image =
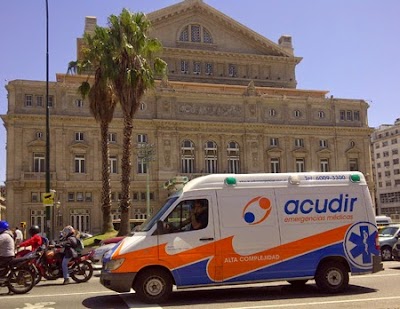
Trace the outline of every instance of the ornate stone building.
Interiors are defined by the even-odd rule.
[[[372,189],[370,146],[370,135],[372,131],[367,122],[368,105],[364,100],[332,98],[327,91],[297,89],[295,70],[302,58],[295,56],[291,37],[286,35],[274,43],[199,0],[187,0],[148,14],[153,24],[152,35],[160,40],[164,47],[163,56],[169,67],[168,80],[158,82],[155,89],[147,93],[136,116],[133,145],[148,144],[153,146],[154,153],[149,161],[143,159],[140,152],[134,150],[132,176],[132,201],[131,218],[146,218],[147,180],[149,185],[151,211],[157,209],[168,194],[163,183],[178,175],[191,178],[210,173],[238,173],[357,170],[365,173]],[[54,215],[55,228],[68,224],[96,233],[101,229],[101,159],[99,126],[90,114],[87,102],[78,96],[77,88],[84,77],[57,74],[56,82],[50,82],[50,154],[51,188],[56,190],[56,205]],[[14,80],[8,83],[8,113],[2,117],[7,130],[7,217],[14,224],[21,221],[44,224],[44,209],[40,196],[45,190],[45,81]],[[114,215],[118,218],[118,193],[120,189],[120,160],[122,152],[122,112],[117,110],[110,128],[110,160]],[[85,32],[92,32],[96,24],[96,17],[86,17]],[[77,39],[78,56],[83,39]]]

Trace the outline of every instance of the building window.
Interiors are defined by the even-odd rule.
[[[33,96],[31,95],[25,95],[25,105],[26,107],[30,107],[32,106]]]
[[[54,99],[54,97],[52,96],[48,96],[48,105],[49,107],[53,107]]]
[[[329,166],[329,160],[327,159],[321,159],[320,162],[320,171],[323,172],[328,172],[330,171]]]
[[[75,162],[75,173],[85,173],[85,156],[83,155],[76,155],[74,160]]]
[[[394,145],[392,144],[397,144],[397,139],[395,138],[391,140],[391,144]]]
[[[39,107],[43,107],[43,96],[36,96],[36,105]]]
[[[320,140],[319,143],[320,147],[323,148],[328,148],[328,141],[326,140]]]
[[[45,172],[45,155],[42,153],[34,153],[34,172]]]
[[[305,172],[305,159],[303,158],[297,158],[295,163],[296,165],[295,170],[296,168],[296,172]]]
[[[277,113],[275,109],[270,109],[269,112],[269,116],[272,117],[276,117]]]
[[[230,142],[228,145],[227,151],[228,163],[228,173],[240,173],[240,160],[239,147],[238,143],[234,142]]]
[[[383,153],[383,157],[389,157],[389,151],[384,151]]]
[[[346,117],[345,119],[346,113],[344,110],[340,110],[340,119],[341,121],[345,121]]]
[[[399,164],[399,158],[395,158],[397,159],[393,159],[393,165],[395,165]]]
[[[117,139],[117,134],[115,133],[109,133],[108,136],[108,142],[112,143],[116,143]]]
[[[279,139],[274,137],[271,137],[270,140],[270,145],[271,147],[275,147],[279,146]]]
[[[41,200],[39,200],[39,196],[38,192],[31,192],[31,202],[33,203],[37,203]]]
[[[82,108],[83,106],[83,100],[81,99],[76,99],[75,102],[75,106],[79,108]]]
[[[213,64],[211,63],[206,63],[205,66],[205,74],[208,75],[212,75],[213,73]]]
[[[140,111],[145,111],[147,108],[147,104],[145,102],[141,102],[139,107]]]
[[[140,174],[146,174],[147,172],[147,162],[143,159],[145,158],[138,158],[137,167],[139,175]]]
[[[304,147],[304,140],[300,138],[296,138],[295,141],[295,147]]]
[[[204,43],[211,44],[213,43],[213,39],[209,31],[205,28],[200,25],[196,24],[192,24],[185,27],[184,27],[179,36],[179,41],[183,42]]]
[[[87,202],[91,202],[92,200],[92,193],[90,192],[86,192],[85,195],[85,201]]]
[[[348,110],[347,112],[346,110],[346,120],[351,121],[353,120],[353,112]]]
[[[181,73],[186,74],[189,72],[189,66],[188,61],[184,60],[182,60],[181,63]]]
[[[39,131],[37,132],[36,133],[36,139],[42,139],[43,137],[43,132]]]
[[[359,171],[358,163],[358,159],[354,158],[353,159],[349,159],[349,170],[352,171]]]
[[[376,158],[379,159],[380,157],[380,153],[376,153]]]
[[[76,201],[78,202],[82,202],[84,201],[84,197],[83,192],[77,192],[76,195]]]
[[[194,173],[194,165],[195,161],[194,146],[193,142],[189,140],[184,140],[181,145],[181,172],[184,173]]]
[[[188,42],[189,40],[189,26],[186,26],[181,32],[180,34],[179,41]]]
[[[300,118],[302,114],[300,110],[295,110],[293,114],[295,118]]]
[[[148,139],[147,134],[138,134],[137,137],[137,143],[148,143]]]
[[[191,25],[191,42],[201,42],[200,27],[200,25]]]
[[[70,211],[70,221],[72,226],[76,229],[80,231],[90,231],[90,215],[89,210],[83,209],[74,209]]]
[[[271,158],[270,164],[271,169],[271,173],[280,173],[280,159],[278,158]]]
[[[236,65],[233,64],[229,64],[228,71],[228,75],[231,77],[235,77],[237,76],[237,72]]]
[[[391,176],[391,172],[389,171],[385,171],[385,177],[390,177]]]
[[[390,166],[390,162],[388,161],[384,161],[384,167],[389,167]]]
[[[356,121],[360,121],[360,112],[358,111],[354,111],[353,116],[354,116],[354,120]]]
[[[215,142],[211,141],[207,141],[205,144],[205,150],[204,148],[205,156],[205,167],[206,173],[217,173],[218,171],[218,167],[217,162],[218,164],[217,155],[217,145]]]
[[[322,119],[325,118],[325,112],[323,111],[318,111],[318,118]]]
[[[84,139],[84,133],[82,132],[76,132],[75,135],[75,141],[83,141]]]
[[[194,63],[193,61],[193,72],[196,76],[197,75],[201,74],[201,62],[199,62],[195,61]]]
[[[68,202],[74,202],[75,200],[75,193],[73,192],[68,192]]]
[[[118,173],[117,168],[117,157],[115,156],[111,156],[109,157],[110,173],[112,174],[116,174]]]

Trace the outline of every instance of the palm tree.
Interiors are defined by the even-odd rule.
[[[69,73],[89,73],[86,81],[81,84],[78,90],[84,99],[88,95],[90,110],[96,121],[100,123],[101,139],[102,165],[102,197],[101,195],[102,204],[103,224],[102,229],[103,233],[113,230],[113,226],[111,212],[111,194],[110,177],[109,154],[109,146],[108,141],[109,125],[113,118],[116,102],[112,83],[108,77],[108,73],[113,64],[111,56],[109,52],[107,43],[109,40],[108,30],[97,26],[93,35],[85,34],[84,39],[85,46],[82,49],[82,58],[75,62],[70,62],[68,70]],[[94,76],[93,84],[90,86],[89,79],[93,70]]]
[[[123,113],[123,151],[121,163],[122,170],[121,181],[121,198],[120,202],[121,216],[121,222],[119,235],[125,235],[129,233],[129,223],[130,197],[129,197],[131,177],[131,163],[133,118],[139,107],[142,98],[146,90],[154,86],[156,75],[165,76],[166,68],[166,63],[155,55],[162,49],[161,43],[157,40],[148,36],[150,29],[150,22],[143,13],[132,13],[124,8],[119,16],[111,15],[108,20],[109,26],[110,51],[113,55],[114,69],[109,76],[113,83],[115,93],[121,105]]]

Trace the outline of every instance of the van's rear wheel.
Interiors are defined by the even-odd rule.
[[[349,280],[349,276],[348,272],[346,268],[342,263],[338,262],[328,261],[319,266],[316,274],[315,279],[317,285],[320,290],[327,293],[338,293],[342,291],[348,287]]]
[[[161,303],[166,301],[172,292],[172,287],[173,285],[171,276],[166,270],[160,269],[148,269],[138,274],[138,275],[135,281],[134,287],[133,287],[138,297],[142,302],[149,303]]]

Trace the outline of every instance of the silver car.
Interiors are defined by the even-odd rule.
[[[400,235],[400,224],[391,224],[379,230],[379,243],[381,251],[382,260],[387,261],[392,260],[392,249],[393,247],[396,243]]]

